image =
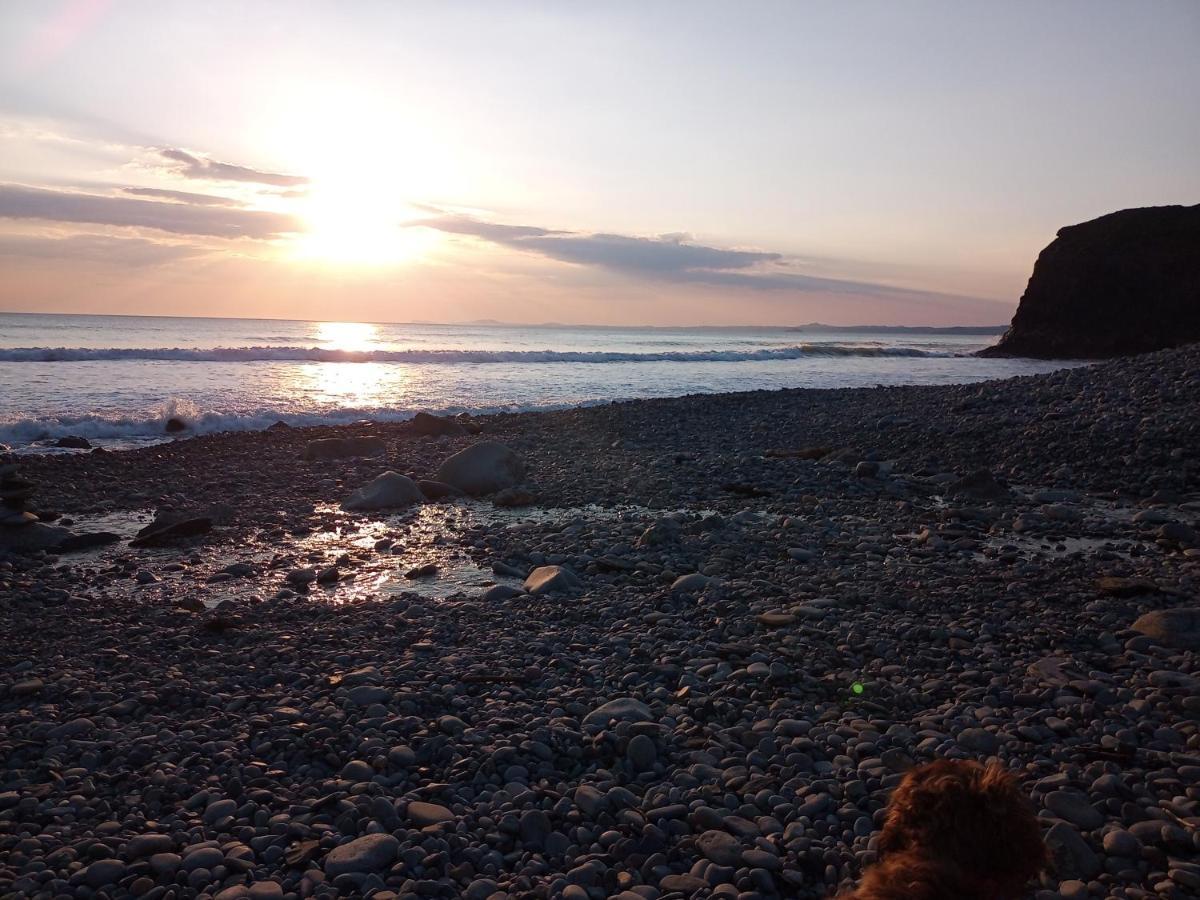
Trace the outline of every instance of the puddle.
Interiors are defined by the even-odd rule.
[[[128,540],[153,519],[152,509],[72,517],[77,531],[109,531],[122,536],[122,542],[62,557],[71,565],[100,566],[131,557],[161,580],[134,589],[176,598],[182,593],[197,593],[210,609],[226,599],[238,600],[253,595],[267,598],[284,586],[283,575],[292,569],[337,567],[341,577],[335,583],[310,586],[309,597],[335,603],[372,598],[384,600],[407,593],[433,599],[478,595],[497,583],[520,587],[522,579],[498,575],[471,558],[472,532],[502,528],[512,532],[550,526],[561,530],[596,522],[634,522],[644,526],[672,514],[698,519],[712,511],[668,511],[633,505],[610,507],[595,505],[564,508],[501,508],[484,501],[462,500],[450,503],[429,503],[389,515],[364,518],[361,513],[346,513],[335,504],[321,503],[313,507],[318,529],[306,535],[290,537],[281,545],[257,541],[238,548],[178,546],[130,550]],[[252,575],[224,577],[222,570],[234,563],[247,563],[254,567]],[[436,574],[407,578],[407,573],[426,565],[436,566]]]

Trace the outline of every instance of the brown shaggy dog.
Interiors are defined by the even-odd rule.
[[[1000,765],[941,760],[909,771],[891,796],[878,846],[880,861],[868,868],[857,891],[841,895],[841,900],[1014,900],[1023,896],[1025,884],[1046,864],[1046,852],[1032,805],[1021,791],[1015,778]]]

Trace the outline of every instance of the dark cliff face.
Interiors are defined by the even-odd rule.
[[[1200,341],[1200,209],[1200,205],[1140,208],[1120,211],[1084,223],[1063,228],[1039,256],[1010,328],[996,346],[982,350],[980,355],[1049,358],[1103,358],[1147,352]]]

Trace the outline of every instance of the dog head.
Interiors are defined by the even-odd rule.
[[[903,897],[912,900],[945,900],[969,897],[985,900],[1009,900],[1020,896],[1024,886],[1047,862],[1034,809],[1011,773],[995,762],[986,767],[974,762],[942,760],[910,771],[891,796],[878,848],[882,860],[867,872],[861,887],[846,900],[890,900]]]

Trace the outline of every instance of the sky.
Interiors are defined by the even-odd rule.
[[[1200,10],[1196,0],[1012,2],[502,2],[173,2],[169,0],[5,0],[0,18],[0,310],[390,321],[501,321],[619,324],[1004,324],[1011,317],[1038,253],[1062,227],[1126,207],[1200,203]]]

